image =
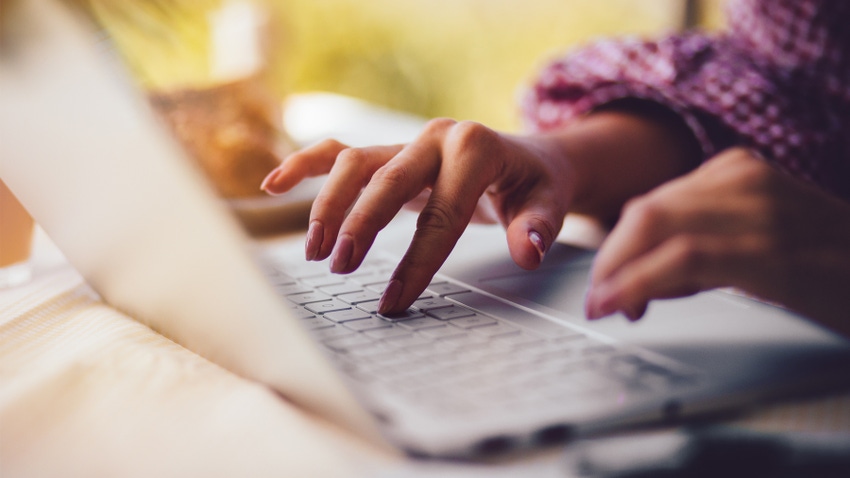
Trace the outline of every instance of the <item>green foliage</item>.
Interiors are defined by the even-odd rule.
[[[275,64],[274,77],[281,93],[310,90],[327,90],[358,96],[377,103],[430,117],[444,116],[481,121],[499,128],[511,129],[517,126],[516,95],[544,60],[576,44],[600,35],[651,34],[670,29],[678,24],[681,6],[680,0],[353,0],[280,0],[267,2],[280,20],[275,52],[279,55]]]

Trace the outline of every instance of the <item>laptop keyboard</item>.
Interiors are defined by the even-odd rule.
[[[694,376],[642,355],[602,341],[446,279],[437,278],[405,313],[390,318],[377,314],[377,304],[394,268],[390,261],[370,260],[350,275],[335,275],[328,272],[326,263],[287,264],[278,258],[268,258],[268,274],[277,292],[287,300],[292,313],[325,349],[337,366],[352,380],[366,384],[368,389],[379,387],[382,393],[395,393],[424,409],[436,413],[473,413],[491,409],[514,410],[518,407],[537,407],[600,394],[655,392],[691,383]]]

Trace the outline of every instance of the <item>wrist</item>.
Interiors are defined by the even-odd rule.
[[[699,164],[702,154],[696,138],[677,115],[657,104],[637,100],[616,102],[599,109],[557,131],[545,134],[549,141],[553,141],[562,161],[569,164],[564,168],[575,178],[568,186],[572,188],[570,211],[594,216],[608,224],[616,221],[625,202],[693,169]]]

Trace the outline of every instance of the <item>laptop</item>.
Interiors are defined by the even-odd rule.
[[[784,310],[718,290],[689,298],[653,303],[645,319],[633,324],[620,317],[589,323],[582,314],[593,252],[560,244],[554,247],[539,271],[521,271],[509,258],[500,228],[471,226],[432,284],[407,314],[389,319],[375,315],[374,302],[411,235],[413,218],[402,215],[382,233],[362,269],[347,276],[328,275],[324,264],[304,263],[302,248],[284,244],[262,247],[252,242],[155,117],[115,60],[107,57],[86,22],[56,0],[17,2],[0,20],[0,175],[78,270],[106,301],[188,348],[242,376],[263,383],[291,402],[368,440],[422,456],[465,457],[560,442],[578,436],[740,409],[768,400],[848,385],[850,342]]]

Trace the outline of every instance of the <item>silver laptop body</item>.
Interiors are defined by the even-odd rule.
[[[581,310],[593,253],[559,244],[538,271],[524,272],[511,262],[499,228],[471,227],[431,286],[406,317],[387,319],[375,316],[372,302],[412,232],[411,217],[401,217],[382,234],[364,268],[348,277],[328,276],[323,265],[303,263],[300,247],[254,247],[153,116],[116,63],[105,58],[84,21],[53,0],[20,1],[0,22],[0,174],[72,263],[107,301],[194,351],[246,377],[260,381],[306,409],[376,442],[387,440],[411,453],[441,456],[463,456],[555,442],[580,434],[736,409],[765,400],[846,385],[850,351],[847,341],[786,311],[720,291],[653,304],[647,317],[635,325],[617,317],[589,324]]]

